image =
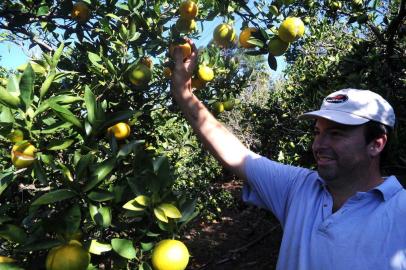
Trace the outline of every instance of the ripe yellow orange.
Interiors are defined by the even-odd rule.
[[[151,80],[152,74],[151,70],[145,65],[141,63],[137,65],[130,71],[129,75],[129,79],[131,83],[137,86],[145,85],[146,84]]]
[[[298,39],[304,35],[305,27],[304,29],[304,24],[300,18],[294,17],[287,17],[282,23],[279,28],[278,32],[278,36],[284,41],[289,43],[294,41]]]
[[[179,9],[179,13],[181,18],[189,20],[193,19],[197,16],[198,12],[198,7],[196,3],[192,1],[188,0],[181,3]]]
[[[215,28],[213,34],[213,39],[216,44],[220,46],[225,48],[229,47],[235,42],[236,38],[236,34],[232,26],[226,23],[222,23]]]
[[[279,56],[286,52],[290,44],[282,40],[277,36],[275,36],[271,38],[268,45],[268,52],[274,56]]]
[[[165,78],[170,79],[172,75],[172,71],[169,67],[165,67],[163,70],[163,74]]]
[[[24,137],[23,131],[22,131],[18,129],[14,129],[16,130],[12,130],[8,136],[9,140],[14,143],[16,143],[22,141],[23,141]]]
[[[74,20],[81,24],[86,23],[90,18],[90,10],[87,4],[83,2],[78,2],[74,4],[71,15]]]
[[[169,48],[169,52],[171,57],[174,58],[174,51],[175,47],[180,47],[182,51],[184,59],[189,58],[192,52],[192,49],[189,43],[187,42],[183,42],[185,43],[175,44],[171,44]]]
[[[108,133],[112,133],[116,139],[117,140],[123,140],[130,136],[130,132],[131,130],[129,125],[128,124],[123,122],[120,122],[112,126],[107,129]]]
[[[177,21],[175,26],[178,31],[182,33],[188,33],[194,31],[196,28],[196,21],[193,19],[190,20],[182,18],[179,18]]]
[[[192,88],[197,89],[195,90],[199,90],[205,87],[206,84],[207,83],[199,78],[192,78],[191,84]]]
[[[224,105],[223,102],[219,101],[215,102],[213,105],[214,111],[218,114],[223,112],[225,108],[224,109]]]
[[[203,65],[199,67],[197,75],[198,75],[198,78],[205,82],[207,82],[213,80],[214,76],[214,72],[212,68],[204,65]]]
[[[184,270],[189,262],[189,253],[187,248],[181,241],[169,239],[167,239],[159,242],[155,247],[152,253],[152,263],[155,270]]]
[[[11,157],[13,165],[18,169],[23,168],[29,167],[35,160],[35,153],[37,150],[33,145],[26,141],[21,141],[13,146],[11,153]]]
[[[79,242],[75,240],[71,240],[68,244],[65,244],[51,249],[47,256],[46,261],[46,270],[86,270],[90,262],[90,256],[89,252],[85,250]]]
[[[250,48],[255,47],[255,45],[248,42],[248,41],[252,35],[253,32],[257,32],[258,30],[258,29],[250,27],[246,27],[248,28],[243,29],[239,37],[239,41],[240,45],[244,48]]]

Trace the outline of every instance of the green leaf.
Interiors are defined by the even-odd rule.
[[[146,262],[143,262],[139,267],[139,269],[137,270],[153,270],[150,265]]]
[[[136,153],[138,147],[142,146],[145,144],[145,140],[139,140],[135,141],[132,141],[122,146],[117,154],[117,158],[129,156],[128,155],[133,152]]]
[[[83,189],[85,193],[86,192],[90,190],[96,186],[108,176],[113,170],[117,161],[113,158],[110,158],[97,165],[97,166],[92,175],[91,178],[90,183],[89,181]]]
[[[9,241],[18,243],[22,243],[26,240],[27,236],[26,231],[21,228],[15,225],[11,224],[0,225],[0,237],[1,237]]]
[[[101,202],[108,201],[114,199],[114,194],[111,192],[103,190],[96,190],[98,191],[93,191],[88,194],[88,198],[94,201]]]
[[[28,62],[30,63],[23,64],[17,67],[17,70],[21,72],[25,71],[25,69],[29,66],[27,65],[31,65],[32,68],[35,73],[39,73],[40,74],[45,75],[47,71],[46,70],[43,66],[33,61]]]
[[[125,204],[124,203],[123,208],[134,211],[141,211],[146,210],[144,209],[150,205],[150,203],[151,199],[147,196],[143,195],[140,195],[135,198],[129,201]]]
[[[111,240],[111,243],[113,250],[121,256],[128,259],[132,259],[136,258],[136,251],[133,245],[132,241],[126,239],[122,239],[116,238]]]
[[[105,121],[105,116],[101,104],[96,101],[96,98],[93,93],[87,85],[85,87],[85,103],[87,110],[87,117],[90,124],[96,129]]]
[[[109,244],[107,244],[101,243],[96,240],[92,239],[89,249],[88,249],[90,253],[98,255],[100,255],[104,252],[107,252],[111,250],[112,248],[113,247]]]
[[[74,139],[60,140],[54,139],[56,140],[51,140],[49,144],[48,145],[47,150],[55,151],[59,150],[63,150],[69,147],[70,146],[74,143]]]
[[[47,179],[46,174],[39,160],[35,160],[33,165],[33,169],[34,177],[39,180],[41,184],[47,185],[48,183]]]
[[[52,203],[72,198],[78,195],[77,194],[77,193],[71,190],[65,189],[58,189],[60,190],[51,191],[42,195],[33,202],[32,205],[37,205],[52,204]]]
[[[148,251],[152,250],[154,246],[154,242],[145,243],[141,242],[141,247],[143,251]]]
[[[167,217],[174,218],[181,218],[182,216],[178,208],[172,204],[168,203],[163,203],[158,206],[159,210],[160,209],[164,212]]]
[[[163,222],[168,223],[169,220],[168,219],[163,210],[159,208],[154,208],[154,214],[157,219]]]
[[[106,228],[110,226],[111,225],[112,217],[111,211],[110,207],[101,207],[99,208],[98,208],[97,212],[93,217],[94,220],[96,224],[104,228]]]
[[[79,119],[71,112],[67,109],[55,103],[51,102],[49,104],[51,108],[57,116],[61,119],[70,123],[79,128],[83,130],[83,126]]]
[[[29,63],[25,69],[20,80],[19,86],[20,92],[20,97],[25,106],[25,110],[27,110],[30,106],[32,102],[33,98],[34,83],[35,79],[35,74],[30,63]]]
[[[80,206],[78,205],[72,205],[68,210],[63,213],[63,221],[65,225],[65,233],[72,234],[78,231],[80,227],[81,221],[81,213]]]
[[[6,172],[8,173],[4,173],[0,174],[0,196],[8,186],[15,178],[13,172]]]
[[[94,159],[94,155],[92,153],[88,153],[80,158],[80,159],[76,166],[75,170],[77,179],[80,180],[84,177],[85,174],[87,169]]]
[[[52,71],[45,80],[42,85],[40,89],[40,97],[41,99],[45,96],[49,89],[51,85],[54,80],[56,75],[55,71]]]
[[[62,54],[64,48],[64,44],[63,41],[55,52],[52,58],[52,64],[51,68],[54,69],[55,69],[59,61],[60,57]]]
[[[1,263],[0,266],[0,270],[24,270],[24,269],[15,264],[11,263]]]
[[[98,62],[102,62],[102,60],[100,56],[92,52],[88,52],[88,58],[92,64],[100,69],[104,69],[104,67]]]
[[[17,251],[26,252],[36,251],[43,250],[48,250],[53,247],[60,245],[62,243],[58,240],[43,240],[42,238],[39,242],[29,243],[31,244],[24,245],[16,249]]]
[[[7,107],[17,109],[21,103],[20,98],[12,95],[2,87],[0,85],[0,103]]]

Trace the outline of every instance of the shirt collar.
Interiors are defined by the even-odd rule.
[[[373,189],[378,191],[381,192],[382,195],[385,201],[389,200],[391,198],[399,191],[403,189],[402,185],[399,182],[396,177],[392,175],[386,178],[385,179],[382,183]]]
[[[392,197],[399,191],[403,189],[403,187],[400,183],[395,176],[391,175],[393,176],[385,177],[383,182],[379,185],[371,190],[372,191],[378,191],[382,196],[385,201],[389,200]],[[324,180],[319,176],[316,178],[321,188],[326,188],[326,184]]]

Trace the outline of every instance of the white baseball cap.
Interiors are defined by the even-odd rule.
[[[341,124],[350,125],[360,125],[372,120],[393,128],[395,124],[395,115],[392,106],[381,96],[369,90],[349,89],[343,89],[330,94],[326,97],[321,105],[320,110],[305,113],[298,117],[304,119],[324,118]]]

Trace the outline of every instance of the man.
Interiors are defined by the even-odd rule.
[[[394,112],[389,103],[380,96],[370,91],[365,90],[345,89],[334,93],[325,98],[320,110],[304,114],[301,118],[315,120],[314,137],[312,148],[317,164],[317,171],[280,164],[255,154],[249,150],[211,114],[192,92],[190,78],[197,61],[197,50],[190,40],[193,50],[190,59],[184,59],[180,51],[175,49],[175,67],[172,79],[172,90],[174,98],[192,127],[205,146],[223,165],[247,181],[243,191],[243,199],[260,207],[271,210],[280,221],[284,231],[277,268],[281,270],[292,270],[341,269],[345,270],[368,269],[378,270],[389,269],[406,269],[406,192],[394,176],[382,177],[379,167],[381,155],[387,143],[389,130],[393,129],[395,122]]]

